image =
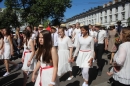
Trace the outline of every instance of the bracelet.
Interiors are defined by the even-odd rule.
[[[50,84],[55,85],[55,82],[50,82]]]

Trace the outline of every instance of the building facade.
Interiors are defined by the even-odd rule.
[[[82,13],[78,15],[73,16],[73,17],[66,20],[66,25],[71,25],[76,23],[77,22],[78,22],[85,25],[99,23],[108,27],[112,22],[113,24],[114,22],[115,26],[117,21],[121,21],[122,22],[122,26],[126,26],[128,25],[127,20],[130,16],[130,0],[115,0],[111,1],[109,3],[105,4],[102,6],[95,7],[95,8],[88,11]]]

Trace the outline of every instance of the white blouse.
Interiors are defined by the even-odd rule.
[[[119,50],[117,52],[114,57],[114,61],[119,65],[121,66],[121,67],[120,71],[116,73],[117,72],[114,73],[113,78],[117,81],[118,81],[123,84],[128,85],[130,85],[130,49],[129,51],[130,47],[130,42],[124,42],[126,43],[122,43],[119,47]]]
[[[92,56],[90,57],[93,57],[94,53],[93,55],[94,51],[94,39],[93,38],[89,36],[87,38],[83,38],[82,35],[80,38],[79,36],[78,44],[76,48],[76,50],[74,54],[74,58],[76,56],[79,50],[87,51],[91,50],[91,54]]]

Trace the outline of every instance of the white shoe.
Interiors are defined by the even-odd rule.
[[[87,86],[89,85],[84,82],[82,85],[83,86]]]
[[[28,76],[33,72],[30,71],[28,71],[27,76]]]
[[[7,72],[3,75],[5,77],[6,76],[10,74],[11,73]]]
[[[69,80],[73,79],[74,76],[70,76],[67,80]]]

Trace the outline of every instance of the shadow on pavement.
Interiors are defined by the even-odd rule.
[[[32,82],[30,82],[25,85],[27,86],[34,86],[36,84]]]
[[[80,82],[79,81],[75,81],[72,83],[70,83],[65,86],[80,86]]]
[[[70,75],[70,73],[69,72],[65,73],[62,77],[59,78],[60,83],[62,81],[66,81]]]
[[[21,84],[19,83],[18,82],[19,81],[14,81],[16,80],[13,81],[13,79],[14,79],[20,75],[20,71],[19,73],[12,74],[8,76],[4,77],[1,79],[0,80],[0,85],[3,86],[17,86],[17,85],[10,85],[11,83],[14,84],[12,83],[18,83],[18,84],[19,85]],[[20,80],[19,80],[20,83],[22,81]]]
[[[90,85],[94,79],[95,80],[97,77],[98,71],[96,66],[93,66],[93,68],[90,68],[89,71],[89,83],[88,81],[89,85]]]

